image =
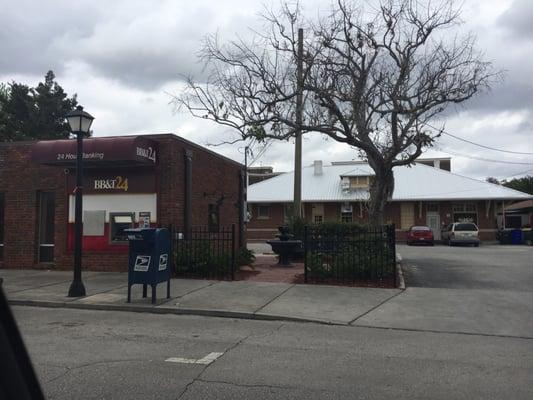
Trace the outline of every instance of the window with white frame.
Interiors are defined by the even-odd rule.
[[[39,241],[38,262],[54,262],[55,232],[55,192],[38,192],[39,207],[38,214],[39,215],[38,224]]]
[[[471,222],[477,224],[478,222],[477,207],[476,203],[468,202],[469,203],[454,203],[452,207],[453,213],[453,218],[454,222]]]
[[[371,184],[373,180],[373,177],[369,176],[352,176],[354,177],[350,177],[350,188],[356,189],[359,188],[368,188]]]
[[[318,224],[320,224],[324,222],[324,204],[320,203],[315,203],[313,204],[312,205],[312,219],[313,223]]]
[[[341,222],[344,223],[352,223],[353,219],[353,208],[351,204],[347,203],[343,203],[341,206]]]
[[[314,224],[319,224],[323,223],[323,215],[314,215],[314,219],[313,220]]]

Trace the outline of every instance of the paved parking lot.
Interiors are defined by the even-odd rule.
[[[357,321],[357,325],[398,329],[457,332],[476,334],[519,337],[533,339],[533,247],[517,246],[483,245],[478,248],[468,247],[429,246],[425,247],[399,245],[397,250],[402,256],[406,287],[405,291]]]
[[[431,246],[414,246],[398,245],[398,251],[403,259],[404,274],[407,287],[416,287],[470,289],[491,289],[517,291],[533,291],[533,246],[483,245],[477,248],[468,246],[456,246],[450,247],[441,245]]]

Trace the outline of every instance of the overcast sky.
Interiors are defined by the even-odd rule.
[[[202,67],[197,61],[195,53],[204,35],[218,31],[224,37],[245,36],[249,27],[259,26],[257,14],[265,2],[252,0],[191,0],[148,1],[130,0],[118,1],[80,0],[74,1],[0,0],[0,82],[18,81],[33,85],[42,80],[47,70],[53,69],[60,85],[70,94],[77,93],[79,103],[96,118],[93,125],[95,136],[173,132],[201,144],[218,143],[230,134],[227,129],[210,122],[195,119],[184,113],[176,113],[171,104],[171,94],[179,94],[181,74],[202,75]],[[489,93],[480,96],[451,114],[446,121],[446,131],[466,139],[501,149],[533,153],[533,84],[531,76],[533,69],[533,0],[464,0],[462,17],[466,25],[460,29],[473,31],[478,37],[478,46],[497,69],[505,70],[505,80]],[[443,151],[522,164],[502,164],[452,156],[452,168],[454,172],[478,178],[493,176],[504,178],[529,170],[533,176],[533,155],[516,155],[487,150],[461,142],[445,136],[437,144]],[[309,135],[303,143],[304,165],[320,159],[326,162],[354,159],[355,152],[345,145],[328,141],[317,135]],[[273,165],[276,170],[292,170],[293,146],[274,142],[254,165]],[[218,152],[243,163],[242,145],[215,147]],[[306,12],[313,12],[328,5],[328,1],[302,0]],[[425,156],[450,156],[432,149]]]

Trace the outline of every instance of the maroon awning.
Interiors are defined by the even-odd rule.
[[[125,137],[104,137],[83,139],[83,158],[85,166],[126,165],[155,165],[159,156],[158,147],[158,143],[143,136],[129,136]],[[32,148],[32,160],[37,163],[49,165],[64,166],[71,166],[75,165],[76,159],[76,139],[60,140],[40,141],[34,144]]]

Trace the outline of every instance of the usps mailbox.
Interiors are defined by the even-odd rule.
[[[136,229],[128,229],[124,231],[128,235],[129,247],[128,291],[127,302],[131,302],[131,286],[134,284],[143,284],[143,298],[147,296],[147,285],[151,285],[152,289],[152,304],[156,303],[156,292],[157,284],[166,281],[167,283],[167,298],[170,298],[170,237],[168,229],[140,228]]]

